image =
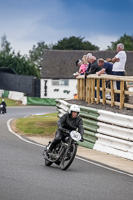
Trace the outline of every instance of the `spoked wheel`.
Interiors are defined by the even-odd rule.
[[[45,161],[44,160],[45,166],[51,166],[53,162],[51,162],[48,160],[47,159],[48,155],[47,154],[46,149],[44,149],[43,153]]]
[[[68,169],[69,165],[70,166],[74,159],[77,151],[77,145],[73,144],[72,145],[70,151],[70,153],[69,151],[67,155],[64,154],[60,165],[61,169],[64,170]]]

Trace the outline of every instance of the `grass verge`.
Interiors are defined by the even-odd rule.
[[[30,115],[29,117],[25,118],[21,118],[17,119],[15,125],[16,125],[17,133],[22,134],[20,135],[31,136],[52,136],[54,135],[57,128],[57,122],[58,118],[57,117],[57,113],[49,113],[51,114],[41,115]]]
[[[10,99],[2,97],[0,97],[0,104],[2,101],[2,99],[4,99],[6,104],[8,105],[6,106],[22,106],[22,102],[20,101]]]

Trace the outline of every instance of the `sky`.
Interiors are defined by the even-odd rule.
[[[11,46],[16,53],[20,50],[21,55],[28,54],[33,47],[33,45],[37,45],[37,43],[43,41],[47,44],[56,43],[60,40],[66,37],[69,38],[70,36],[81,37],[86,41],[88,41],[97,46],[102,50],[105,50],[111,43],[116,41],[125,34],[129,35],[133,35],[133,0],[0,0],[0,38],[6,34],[8,42],[10,42]],[[1,45],[1,39],[0,42]]]

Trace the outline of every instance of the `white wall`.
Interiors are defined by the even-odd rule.
[[[67,86],[53,86],[52,83],[52,79],[41,79],[41,98],[69,98],[73,99],[75,94],[77,94],[77,80],[75,79],[69,79],[69,85]],[[45,87],[45,81],[47,81],[47,85],[46,83],[47,89]],[[48,91],[47,92],[47,96],[44,95],[46,90]],[[70,91],[67,95],[67,92],[64,92],[66,89],[66,91]],[[58,90],[59,91],[54,91],[54,90]]]
[[[0,90],[0,97],[2,97],[2,95],[4,92],[4,90]]]

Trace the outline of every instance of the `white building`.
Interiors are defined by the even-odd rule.
[[[72,99],[76,98],[77,92],[77,81],[74,75],[72,74],[79,70],[77,66],[76,68],[75,61],[79,58],[73,58],[73,56],[72,51],[64,50],[46,50],[45,49],[42,63],[41,76],[41,86],[40,97],[43,98],[65,98]],[[71,63],[70,61],[71,58]]]
[[[77,93],[77,80],[75,79],[41,79],[41,98],[68,98],[72,99],[75,98],[75,97]]]

